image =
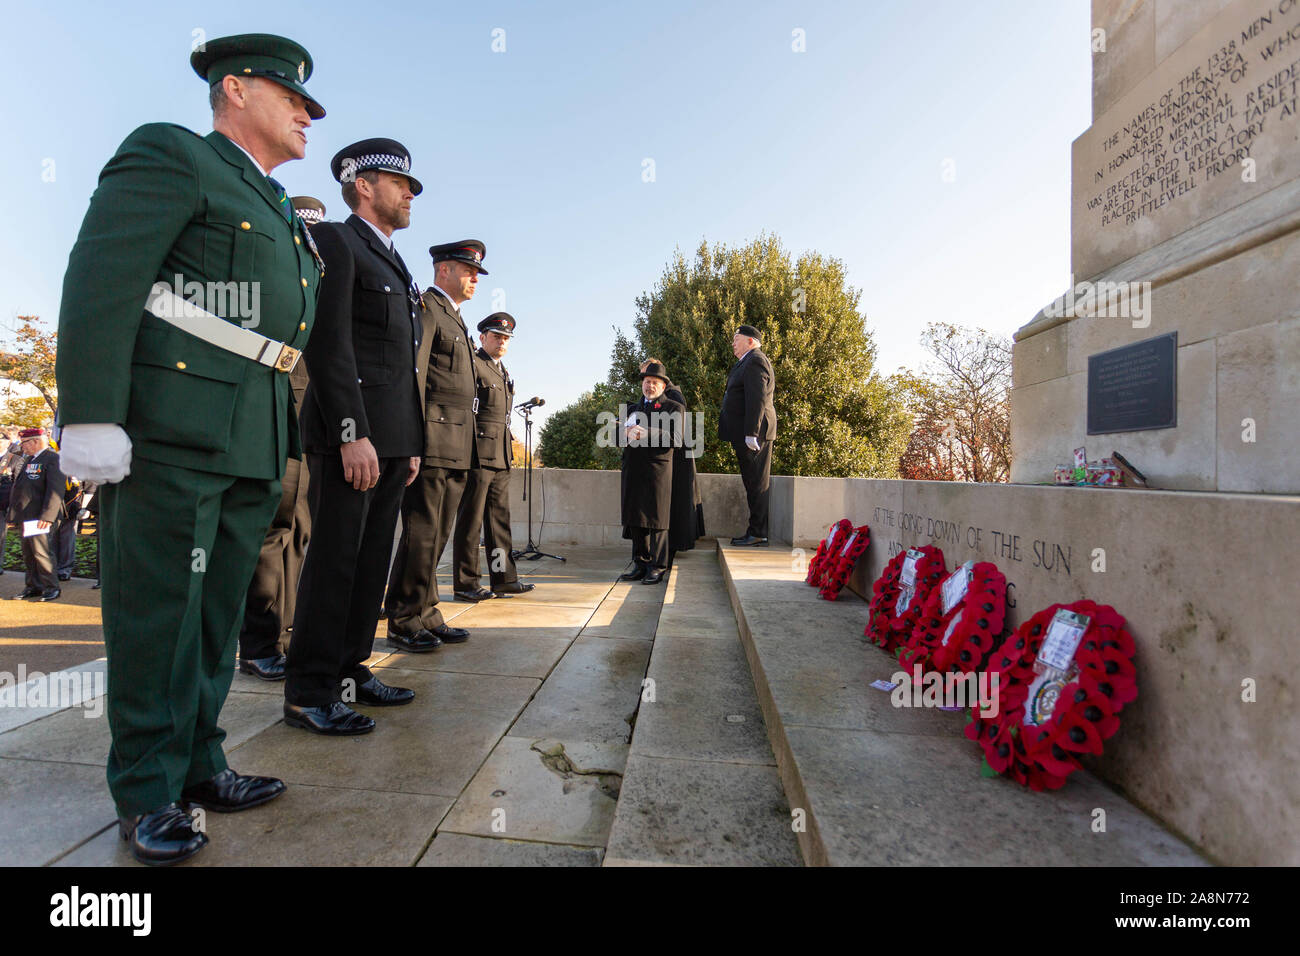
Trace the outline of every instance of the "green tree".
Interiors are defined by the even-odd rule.
[[[621,452],[616,446],[598,441],[601,435],[601,413],[607,412],[612,415],[617,412],[620,398],[608,385],[602,383],[595,386],[593,390],[582,394],[576,402],[551,415],[540,431],[535,460],[548,467],[583,469],[619,469],[621,460]]]
[[[763,235],[746,245],[732,248],[701,242],[691,262],[678,250],[652,293],[638,297],[633,338],[616,332],[608,383],[618,400],[631,401],[639,395],[638,367],[647,356],[659,357],[703,425],[704,451],[695,464],[703,472],[736,472],[733,449],[717,437],[717,415],[732,365],[731,339],[738,325],[750,323],[762,331],[762,347],[774,366],[778,437],[773,450],[773,473],[792,475],[894,477],[912,425],[902,400],[875,370],[875,347],[858,310],[860,292],[847,285],[842,262],[811,251],[792,260],[775,236]]]
[[[3,412],[5,419],[24,426],[45,425],[52,423],[57,413],[57,390],[55,380],[55,360],[57,333],[41,331],[38,316],[17,316],[21,324],[15,331],[15,350],[10,353],[0,352],[0,378],[34,387],[40,395],[29,398],[9,397]]]

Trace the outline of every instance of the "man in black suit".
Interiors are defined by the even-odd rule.
[[[736,454],[748,501],[749,523],[745,535],[731,539],[731,544],[742,546],[766,546],[768,542],[768,521],[772,440],[776,437],[776,416],[773,402],[774,378],[771,363],[761,350],[761,335],[755,327],[742,324],[733,337],[733,353],[738,361],[731,371],[722,403],[719,427],[720,439],[731,442]]]
[[[525,593],[534,589],[535,585],[520,583],[512,555],[509,496],[512,449],[509,421],[515,386],[502,362],[517,323],[507,312],[496,312],[477,324],[481,344],[473,359],[478,389],[475,416],[475,439],[479,465],[468,473],[466,488],[457,513],[453,545],[455,594],[459,599],[475,602],[498,596]],[[490,589],[480,587],[479,541],[482,530],[489,568]]]
[[[391,239],[392,232],[410,225],[410,202],[423,188],[410,173],[410,155],[399,142],[380,138],[355,143],[332,157],[331,169],[353,214],[343,223],[321,222],[309,232],[325,264],[314,332],[305,355],[310,379],[302,404],[302,439],[308,462],[312,539],[301,573],[291,643],[286,661],[285,724],[328,735],[351,735],[373,731],[374,720],[350,709],[348,702],[379,706],[403,705],[415,697],[412,690],[385,685],[363,665],[372,652],[375,623],[404,487],[416,478],[424,444],[417,366],[419,291]]]
[[[239,636],[239,670],[267,681],[276,681],[285,679],[286,656],[280,648],[287,645],[286,633],[291,631],[300,572],[310,537],[309,477],[305,462],[290,455],[281,482],[281,496],[279,506],[263,541],[256,568],[247,592],[244,615]],[[297,215],[308,229],[323,220],[326,210],[322,201],[310,196],[295,196],[290,200]],[[292,402],[300,418],[302,403],[309,377],[305,361],[299,361],[289,373]]]
[[[53,541],[63,508],[66,480],[60,469],[58,453],[50,449],[44,428],[24,429],[20,434],[21,450],[25,458],[16,475],[9,502],[8,518],[17,525],[21,534],[22,554],[26,572],[26,587],[14,599],[34,597],[42,601],[56,600],[61,594],[57,577]],[[35,520],[39,534],[26,535],[24,524]]]
[[[448,541],[465,487],[469,470],[478,466],[474,421],[477,388],[473,364],[474,349],[460,311],[461,304],[473,297],[485,254],[484,243],[469,239],[430,247],[435,270],[435,285],[424,293],[418,384],[423,397],[425,440],[423,464],[402,502],[403,529],[389,579],[386,609],[389,642],[414,653],[432,651],[445,642],[463,642],[469,638],[468,630],[447,626],[438,607],[437,564]]]

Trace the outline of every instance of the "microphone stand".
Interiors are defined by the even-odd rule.
[[[556,559],[567,563],[567,559],[561,556],[540,551],[538,545],[534,543],[532,536],[532,489],[533,473],[531,449],[532,445],[531,432],[532,427],[531,418],[532,405],[526,403],[515,409],[523,414],[525,422],[525,472],[523,497],[528,504],[528,540],[525,548],[521,550],[512,550],[511,557],[516,560],[523,558],[535,562],[543,557]]]

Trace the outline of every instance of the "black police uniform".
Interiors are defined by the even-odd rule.
[[[730,372],[722,403],[719,424],[719,438],[731,443],[735,452],[746,493],[749,512],[747,535],[765,540],[768,536],[772,440],[776,437],[777,423],[773,399],[774,377],[771,363],[759,347],[755,347],[739,360]],[[749,436],[757,437],[759,451],[748,449],[745,439]]]
[[[17,524],[21,534],[23,522],[31,520],[49,521],[53,523],[47,533],[22,537],[22,554],[26,572],[25,590],[19,595],[26,597],[48,594],[58,590],[53,543],[63,504],[66,479],[59,466],[59,455],[48,447],[27,460],[17,472],[10,497],[9,520]]]
[[[386,607],[389,637],[402,637],[443,628],[436,574],[437,564],[449,539],[470,469],[478,466],[473,409],[477,389],[473,365],[474,350],[464,321],[448,296],[435,287],[425,291],[421,319],[423,327],[417,365],[424,410],[424,457],[419,476],[408,488],[402,502],[403,529],[389,579]],[[430,248],[435,263],[443,258],[463,258],[453,250],[476,245],[481,260],[482,244],[469,240]]]
[[[353,213],[344,223],[323,222],[310,229],[325,265],[314,332],[304,356],[311,377],[303,400],[301,428],[310,474],[309,495],[313,538],[302,568],[286,672],[285,704],[301,707],[327,707],[340,700],[343,681],[365,684],[373,677],[363,663],[371,655],[375,626],[410,458],[420,455],[424,445],[415,351],[420,345],[418,290],[400,255],[363,219]],[[409,173],[409,154],[393,140],[369,140],[341,150],[331,163],[336,178],[375,167],[408,176],[414,194],[421,188]],[[379,481],[372,489],[357,491],[344,477],[340,449],[343,442],[369,437],[379,461]]]
[[[473,593],[479,589],[480,570],[478,542],[482,530],[489,569],[490,586],[493,593],[519,592],[516,566],[512,556],[509,497],[512,450],[509,420],[515,387],[507,371],[480,347],[474,357],[478,392],[475,434],[479,467],[471,470],[457,516],[454,540],[454,585],[457,592]]]

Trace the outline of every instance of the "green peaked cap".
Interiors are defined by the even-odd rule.
[[[306,91],[304,84],[313,71],[312,58],[305,48],[290,39],[268,34],[244,34],[207,41],[192,52],[190,62],[196,73],[211,85],[219,83],[226,75],[263,77],[290,89],[304,97],[308,114],[312,119],[321,119],[325,114],[324,108]]]

